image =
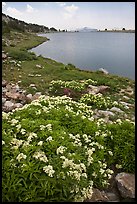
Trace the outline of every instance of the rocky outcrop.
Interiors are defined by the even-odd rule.
[[[116,179],[118,188],[122,197],[125,198],[135,198],[135,175],[133,174],[131,174],[123,172],[118,174],[117,174],[116,178],[114,179]]]
[[[7,55],[3,53],[2,54],[2,60],[6,59],[7,57]]]
[[[31,94],[26,94],[26,90],[22,90],[19,86],[20,85],[16,84],[9,83],[5,80],[3,80],[2,83],[2,111],[8,112],[11,111],[16,108],[20,108],[25,104],[30,102],[36,99],[38,99],[41,94],[41,92],[38,92],[33,95]],[[30,86],[33,87],[35,86]]]
[[[106,92],[110,89],[108,86],[103,86],[105,85],[98,86],[88,85],[87,91],[89,94],[93,94],[93,95],[98,93],[102,93],[102,94]]]
[[[114,107],[113,107],[109,110],[113,112],[114,110],[114,112],[123,113],[123,112],[120,108]]]

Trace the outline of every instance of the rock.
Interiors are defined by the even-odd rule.
[[[127,92],[128,95],[130,96],[134,94],[134,92],[132,90],[131,92]]]
[[[14,107],[16,108],[20,108],[24,106],[20,103],[15,103]]]
[[[109,90],[109,88],[110,87],[106,86],[101,85],[103,86],[98,86],[88,85],[88,86],[87,90],[89,94],[92,94],[103,93]]]
[[[106,70],[107,69],[101,68],[98,70],[105,74],[108,74],[108,71]]]
[[[20,95],[19,93],[6,92],[6,96],[9,98],[17,100],[15,99],[19,99]]]
[[[14,86],[13,88],[13,90],[14,88],[17,93],[20,89],[20,88],[18,84]]]
[[[125,98],[127,100],[129,100],[129,97],[125,96],[122,97]]]
[[[41,95],[41,92],[39,92],[35,93],[35,95],[33,96],[33,100],[34,100],[38,99]]]
[[[122,113],[124,112],[119,108],[115,107],[113,107],[109,110],[112,111]]]
[[[39,66],[37,63],[36,67],[38,68],[42,68],[40,64]]]
[[[104,115],[107,116],[114,116],[115,114],[113,112],[109,111],[98,110],[99,113]]]
[[[35,87],[37,85],[33,84],[30,84],[29,87]]]
[[[14,103],[13,103],[10,101],[6,101],[4,105],[7,109],[7,110],[11,110],[14,109]]]
[[[6,98],[3,98],[2,96],[2,103],[3,105],[6,101]]]
[[[7,87],[5,86],[9,83],[5,80],[3,80],[2,83],[2,87]]]
[[[6,59],[7,57],[7,55],[3,53],[2,54],[2,60]]]
[[[99,91],[97,86],[89,85],[88,86],[87,90],[89,94],[97,94],[98,92]]]
[[[105,192],[103,191],[98,190],[100,189],[94,188],[93,189],[93,193],[91,198],[86,201],[87,202],[97,202],[102,201],[106,202],[109,201],[109,200]]]
[[[102,85],[102,86],[97,87],[100,89],[98,91],[101,93],[103,93],[109,90],[110,88],[110,87]]]
[[[120,103],[125,106],[129,106],[132,105],[126,102],[121,101]]]
[[[33,77],[35,76],[32,74],[28,74],[28,76]]]
[[[28,94],[27,96],[26,94],[26,98],[30,100],[32,100],[32,94]]]
[[[6,93],[7,91],[7,89],[2,87],[2,93]]]
[[[34,76],[41,77],[41,74],[37,74]]]
[[[125,198],[135,198],[135,175],[133,174],[123,172],[116,175],[118,176],[115,177],[117,184],[119,190],[122,197]]]
[[[107,192],[106,194],[109,200],[109,201],[118,202],[119,202],[119,198],[115,193],[111,192]]]
[[[129,92],[131,92],[133,90],[132,87],[128,86],[126,90]]]

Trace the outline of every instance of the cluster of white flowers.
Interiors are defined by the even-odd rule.
[[[45,127],[49,130],[47,131],[52,131],[52,125],[51,124],[47,124]]]
[[[83,136],[82,136],[84,139],[85,143],[87,143],[91,142],[91,138],[90,140],[91,136],[89,135],[88,137],[87,134],[83,134]]]
[[[44,163],[48,162],[48,160],[44,152],[43,152],[39,150],[40,151],[36,151],[33,156],[35,159],[39,159],[41,161],[46,162]]]
[[[22,128],[20,131],[22,135],[23,133],[23,136],[26,132],[26,130]]]
[[[51,97],[42,95],[42,96],[39,97],[39,102],[44,102],[48,105],[42,107],[42,109],[46,112],[48,112],[54,108],[56,109],[60,108],[58,107],[64,105],[65,108],[66,106],[66,110],[67,110],[75,115],[81,114],[81,118],[82,117],[84,116],[90,120],[94,120],[93,119],[92,117],[93,113],[91,106],[87,106],[86,104],[77,102],[72,100],[70,97],[64,96]],[[75,112],[74,110],[75,108]]]
[[[8,118],[10,114],[10,111],[9,113],[3,112],[2,113],[2,119],[8,119]]]
[[[47,126],[41,125],[40,126],[40,130],[44,130],[46,127]]]
[[[32,132],[30,133],[29,134],[29,135],[27,139],[28,142],[30,143],[31,142],[33,138],[37,138],[38,137],[36,133]]]
[[[2,145],[5,145],[5,141],[2,140]]]
[[[46,141],[50,141],[49,142],[53,140],[53,139],[50,135],[46,140]]]
[[[43,169],[44,172],[48,174],[48,176],[53,177],[53,175],[55,172],[56,171],[52,169],[54,168],[50,165],[46,166],[44,166]]]
[[[118,104],[117,100],[116,102],[115,100],[112,105],[117,106]]]
[[[56,81],[54,80],[50,82],[50,86],[49,89],[50,91],[55,90],[55,92],[57,91],[57,87],[60,88],[69,88],[77,91],[81,91],[85,89],[87,87],[85,86],[91,84],[95,85],[97,82],[91,79],[87,79],[89,80],[83,80],[79,82],[74,80],[70,81],[68,81],[56,80]]]
[[[74,137],[74,135],[70,133],[69,136],[70,138],[74,140],[73,144],[72,142],[73,146],[82,146],[82,144],[80,138],[80,134],[76,134]]]
[[[111,179],[113,172],[114,174],[113,170],[109,169],[106,169],[106,174],[107,172],[108,179]]]
[[[15,138],[13,138],[10,143],[11,146],[12,144],[12,149],[17,149],[23,144],[24,140],[20,140]]]
[[[61,146],[57,148],[56,153],[59,154],[59,153],[62,154],[63,154],[63,153],[67,148],[63,146]]]
[[[93,163],[93,159],[92,155],[95,150],[95,148],[89,149],[87,148],[86,154],[88,155],[87,162],[88,160],[87,166],[90,166],[91,163]]]
[[[92,181],[88,182],[91,184],[86,188],[84,188],[81,190],[82,196],[83,194],[83,199],[88,199],[86,198],[90,199],[92,197],[93,191],[93,182]]]
[[[11,120],[11,124],[13,127],[16,123],[20,122],[18,120],[14,119]]]
[[[41,114],[41,110],[39,110],[35,111],[36,116],[37,115],[40,115]]]
[[[113,156],[113,152],[112,151],[108,151],[109,155]]]
[[[72,171],[68,171],[67,174],[67,175],[73,177],[77,180],[80,181],[81,173],[80,173],[76,170]]]
[[[25,154],[21,153],[15,158],[20,162],[21,159],[26,159],[27,157]]]
[[[16,126],[18,132],[21,128],[21,124],[19,124],[17,125]]]
[[[116,164],[116,168],[118,169],[122,168],[122,165]]]
[[[44,145],[43,144],[43,141],[39,141],[38,144],[40,146]]]
[[[114,123],[122,124],[122,123],[121,119],[117,119]]]

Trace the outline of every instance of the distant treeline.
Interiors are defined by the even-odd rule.
[[[3,33],[8,33],[12,30],[22,32],[32,32],[36,33],[43,32],[55,32],[58,30],[53,27],[49,28],[45,26],[41,25],[34,24],[30,23],[27,23],[23,21],[16,19],[4,14],[2,14],[2,33],[5,34]]]

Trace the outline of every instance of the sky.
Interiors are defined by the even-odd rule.
[[[122,29],[123,27],[127,29],[135,29],[135,2],[2,2],[2,12],[5,14],[17,19],[22,20],[28,23],[33,23],[46,26],[50,28],[53,27],[57,29],[61,29],[74,30],[80,28],[86,27],[98,29],[102,30],[106,29]]]

